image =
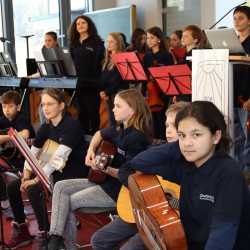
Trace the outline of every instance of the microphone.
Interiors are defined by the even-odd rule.
[[[208,28],[211,29],[212,29],[221,21],[230,13],[232,13],[230,12],[234,10],[234,9],[247,3],[246,1],[236,6],[231,9],[217,21],[216,20],[216,24],[215,22],[211,27]]]

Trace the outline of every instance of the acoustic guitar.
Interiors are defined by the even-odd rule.
[[[140,235],[148,249],[161,250],[188,250],[185,234],[179,217],[175,210],[170,206],[168,201],[165,196],[164,192],[157,177],[150,175],[134,174],[129,177],[129,186],[133,211],[138,229]]]
[[[24,157],[33,171],[38,177],[43,187],[44,186],[45,187],[44,191],[52,191],[52,184],[48,177],[47,177],[42,169],[43,166],[50,161],[55,152],[59,146],[60,145],[56,142],[52,140],[48,139],[44,144],[37,158],[33,153],[23,138],[19,135],[15,129],[11,128],[10,128],[8,132],[8,134],[13,142],[19,150],[20,152]]]
[[[17,156],[19,152],[16,147],[14,143],[11,141],[9,141],[0,145],[0,157],[1,157],[6,160],[10,160]],[[34,138],[27,138],[29,139],[25,139],[26,143],[30,146],[33,144],[34,140]]]
[[[117,152],[117,148],[111,142],[107,141],[103,140],[105,141],[102,141],[96,152],[96,167],[100,169],[100,170],[95,170],[91,168],[89,170],[88,176],[88,180],[95,183],[100,184],[104,182],[106,178],[106,175],[102,170],[105,170],[111,163],[114,157]]]
[[[129,223],[136,223],[131,202],[130,196],[130,192],[128,188],[124,186],[122,186],[121,190],[120,190],[117,202],[117,212],[121,219]],[[165,180],[162,177],[158,176],[157,177],[164,191],[164,193],[171,197],[177,204],[179,199],[180,193],[180,186],[175,183]],[[174,206],[177,207],[177,205]]]

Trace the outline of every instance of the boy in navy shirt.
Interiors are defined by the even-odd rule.
[[[33,128],[27,119],[18,111],[20,111],[21,95],[16,91],[11,90],[4,93],[0,98],[0,102],[2,106],[3,116],[0,117],[0,146],[3,151],[1,152],[0,156],[2,161],[6,161],[9,166],[13,167],[12,171],[22,171],[23,165],[24,160],[15,153],[14,149],[9,149],[13,151],[13,155],[9,159],[5,153],[4,145],[10,141],[10,138],[6,131],[11,127],[17,130],[20,135],[25,139],[30,137],[34,137],[34,132]],[[6,192],[6,186],[2,176],[0,174],[0,190],[2,209],[7,205],[6,201],[7,197]],[[7,169],[3,169],[4,172]]]

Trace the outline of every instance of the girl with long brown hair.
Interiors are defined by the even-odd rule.
[[[122,168],[126,168],[126,163],[139,153],[147,148],[151,141],[151,125],[152,121],[149,108],[140,92],[135,89],[129,89],[117,93],[114,100],[114,107],[113,111],[118,126],[111,127],[103,129],[97,132],[93,137],[90,144],[85,161],[85,164],[96,170],[96,151],[102,140],[107,140],[112,142],[117,148],[117,152],[110,165],[105,169],[100,169],[107,174],[106,180],[100,185],[91,182],[87,179],[75,179],[58,182],[54,187],[52,203],[52,211],[50,232],[51,236],[49,243],[49,250],[56,250],[63,246],[63,238],[65,228],[71,228],[70,232],[75,232],[72,235],[71,244],[69,249],[74,249],[76,233],[74,211],[79,208],[91,209],[99,207],[101,212],[103,208],[115,209],[117,199],[121,186],[118,176]],[[130,174],[130,170],[122,171],[123,179]]]
[[[129,87],[127,83],[123,82],[123,81],[118,70],[114,64],[112,60],[112,55],[119,53],[124,52],[125,46],[121,35],[117,32],[111,32],[108,36],[106,41],[106,45],[105,58],[103,63],[101,76],[100,79],[101,92],[100,93],[101,100],[100,113],[100,128],[105,127],[109,125],[114,125],[115,121],[114,116],[112,111],[113,107],[113,102],[115,94],[119,91],[123,89],[127,89]],[[106,117],[102,115],[106,113]]]

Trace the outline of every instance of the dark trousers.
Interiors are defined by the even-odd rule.
[[[37,220],[38,222],[39,230],[43,231],[44,230],[48,230],[49,228],[49,224],[47,212],[46,203],[44,197],[44,193],[41,186],[38,184],[34,184],[36,185],[32,185],[27,188],[27,194],[34,212]],[[15,221],[20,224],[25,222],[25,218],[26,218],[24,211],[24,206],[20,189],[21,183],[20,179],[13,181],[7,185],[7,193],[9,198],[10,206],[11,206]]]
[[[165,110],[163,108],[163,110],[156,112],[152,112],[153,123],[154,131],[154,138],[161,139],[165,140],[166,139],[165,130],[166,130],[165,123],[166,118],[165,114]]]
[[[0,175],[0,201],[6,200],[7,198],[6,189],[6,185],[3,177],[2,176],[1,172]]]
[[[124,222],[121,218],[117,218],[116,219],[95,232],[91,239],[91,245],[93,249],[94,250],[114,250],[118,249],[123,250],[145,250],[147,249],[144,244],[139,235],[137,229],[136,224],[132,224]],[[124,244],[120,247],[121,243],[125,240],[127,240]]]
[[[99,114],[100,99],[99,94],[97,91],[88,91],[84,89],[79,89],[77,92],[77,100],[79,108],[79,119],[82,126],[85,131],[86,134],[90,134],[92,135],[97,131],[99,130],[99,125],[100,121]]]

